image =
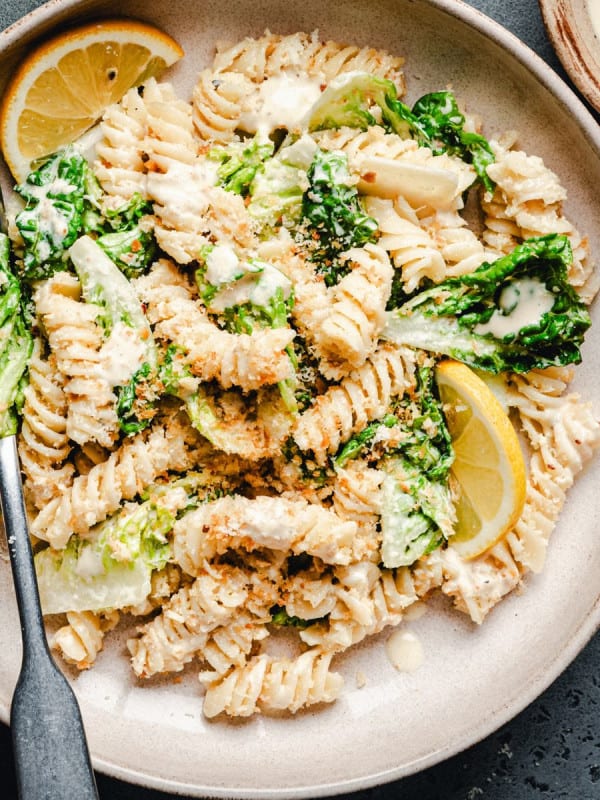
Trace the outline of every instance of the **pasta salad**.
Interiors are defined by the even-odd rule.
[[[61,620],[51,644],[80,670],[92,666],[107,634],[123,618],[135,618],[138,632],[127,642],[133,671],[141,680],[199,665],[206,717],[287,711],[336,700],[343,686],[334,659],[350,647],[402,621],[407,607],[440,591],[477,624],[531,570],[541,570],[548,539],[573,481],[600,442],[600,427],[589,404],[569,389],[597,285],[586,240],[563,214],[564,188],[540,158],[521,151],[513,134],[487,139],[449,90],[431,92],[407,106],[401,58],[376,49],[321,40],[317,34],[267,34],[218,47],[212,64],[199,74],[191,99],[180,97],[171,84],[151,79],[109,108],[94,132],[43,161],[17,189],[23,204],[11,216],[0,254],[4,341],[3,434],[17,429],[43,612]],[[489,377],[528,448],[525,502],[517,523],[484,552],[467,559],[456,544],[457,491],[453,476],[454,449],[436,379],[436,366],[450,357]],[[269,645],[283,629],[295,642],[284,657]]]

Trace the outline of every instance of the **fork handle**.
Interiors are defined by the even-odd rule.
[[[46,639],[23,497],[15,435],[0,439],[0,500],[10,555],[22,633],[23,653],[21,669],[13,697],[11,709],[11,726],[19,797],[23,800],[99,800],[79,706],[71,686],[53,661]]]

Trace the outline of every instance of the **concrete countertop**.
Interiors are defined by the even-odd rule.
[[[600,636],[597,635],[555,683],[524,711],[489,737],[460,754],[436,766],[401,781],[343,796],[341,800],[488,800],[542,800],[546,799],[593,800],[600,797]],[[573,88],[554,53],[546,35],[536,0],[471,0],[470,4],[502,24],[538,53]],[[97,775],[101,800],[168,800],[172,795],[138,788],[102,775]],[[10,733],[6,726],[0,725],[0,760],[2,796],[8,800],[16,797]],[[35,0],[0,0],[0,30],[43,3]]]

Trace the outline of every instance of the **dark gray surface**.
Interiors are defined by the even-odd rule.
[[[564,798],[570,800],[600,800],[600,636],[596,636],[557,681],[521,714],[483,741],[460,754],[428,770],[398,782],[344,796],[343,800],[543,800]],[[545,34],[536,0],[471,0],[470,4],[507,27],[549,63],[562,77],[566,77]],[[168,800],[172,795],[138,788],[102,775],[97,775],[101,800]],[[8,800],[16,797],[10,734],[6,726],[0,726],[0,795]],[[0,30],[42,3],[32,0],[0,0]],[[274,758],[294,758],[293,754],[274,753]],[[382,742],[386,742],[386,733],[382,731]]]

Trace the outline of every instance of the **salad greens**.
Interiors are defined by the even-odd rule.
[[[220,162],[217,173],[218,185],[229,191],[246,197],[249,193],[251,184],[255,181],[258,172],[263,172],[265,168],[265,162],[273,155],[274,145],[271,141],[261,142],[257,137],[248,143],[240,143],[236,142],[223,147],[213,147],[209,152],[209,157]]]
[[[79,238],[70,248],[69,255],[81,283],[83,295],[88,302],[98,304],[103,310],[98,320],[104,328],[108,344],[114,336],[116,350],[126,357],[116,367],[111,379],[118,388],[117,412],[123,432],[130,435],[138,432],[148,425],[153,415],[154,390],[152,385],[157,369],[157,352],[151,328],[132,285],[95,240],[86,235]]]
[[[344,468],[349,461],[360,456],[375,438],[377,433],[382,426],[392,428],[398,424],[398,418],[392,414],[388,414],[380,420],[375,421],[366,426],[363,430],[348,440],[341,448],[334,460],[334,465],[338,468]]]
[[[423,555],[435,549],[453,534],[455,514],[448,482],[449,472],[454,459],[452,443],[436,392],[432,366],[421,366],[417,372],[417,388],[413,399],[402,401],[402,408],[407,416],[403,424],[406,435],[399,440],[383,463],[384,477],[381,521],[383,542],[381,551],[384,567],[396,567],[411,564]]]
[[[304,191],[308,188],[307,172],[317,149],[316,143],[308,136],[303,136],[293,142],[284,142],[275,155],[264,163],[264,168],[257,170],[249,187],[248,213],[266,233],[282,224],[286,227],[293,228],[300,220],[302,213],[302,200]]]
[[[165,566],[172,554],[167,536],[176,520],[175,513],[157,500],[143,502],[131,512],[118,514],[97,526],[85,537],[73,535],[64,549],[58,550],[48,547],[35,554],[35,563],[42,607],[45,614],[61,613],[67,611],[99,611],[136,605],[144,601],[150,592],[150,580],[152,572]]]
[[[16,216],[16,224],[25,245],[23,260],[23,275],[28,279],[37,279],[47,277],[57,270],[66,269],[67,251],[82,231],[86,200],[90,184],[95,180],[84,157],[71,146],[53,156],[28,176],[25,182],[17,186],[16,190],[26,202],[25,209]]]
[[[306,629],[317,622],[322,621],[323,618],[307,620],[294,615],[289,615],[284,606],[277,606],[271,607],[271,623],[278,626],[285,627],[293,627],[301,629]]]
[[[311,259],[316,263],[318,272],[322,273],[327,286],[336,285],[349,268],[340,262],[339,255],[350,248],[373,242],[378,228],[376,220],[368,216],[362,208],[356,188],[352,186],[346,154],[317,150],[308,172],[309,187],[304,193],[302,199],[302,215],[307,224],[311,246],[309,250]]]
[[[115,210],[101,211],[102,191],[88,163],[81,153],[73,147],[67,147],[49,158],[22,183],[15,188],[25,201],[25,207],[16,217],[15,221],[24,243],[22,267],[23,278],[33,280],[48,277],[54,272],[69,267],[68,249],[84,233],[95,233],[100,245],[128,277],[139,274],[147,269],[156,256],[157,248],[152,234],[144,230],[140,219],[151,211],[151,205],[137,194],[121,207]]]
[[[105,233],[100,236],[96,240],[98,244],[117,266],[126,277],[131,278],[146,272],[157,257],[158,250],[153,235],[143,229],[139,222],[121,230]]]
[[[485,263],[472,273],[451,278],[416,294],[397,309],[388,312],[384,336],[400,344],[406,344],[436,353],[448,355],[469,365],[495,373],[502,371],[524,372],[536,368],[577,363],[581,360],[580,346],[591,321],[587,308],[568,281],[568,268],[572,260],[572,253],[568,237],[556,234],[528,239],[507,255],[491,263]]]
[[[494,189],[494,183],[487,173],[487,166],[496,160],[488,142],[482,135],[464,129],[466,119],[459,109],[454,95],[448,91],[443,91],[426,94],[415,103],[411,112],[419,120],[419,130],[426,133],[421,143],[431,147],[435,153],[446,153],[459,156],[462,160],[472,164],[485,189],[492,193]]]
[[[22,404],[22,391],[29,359],[32,351],[33,341],[25,315],[24,299],[19,281],[12,271],[10,241],[6,234],[0,233],[0,416],[0,439],[17,433],[19,411]]]
[[[239,334],[250,334],[256,329],[286,327],[294,302],[292,282],[278,268],[257,258],[242,262],[228,245],[207,246],[202,250],[200,265],[196,271],[196,281],[201,297],[209,311],[220,313],[226,330]],[[297,407],[294,392],[294,379],[279,382],[280,393],[290,413],[296,413]],[[297,364],[292,345],[288,345],[287,351],[293,366]]]

